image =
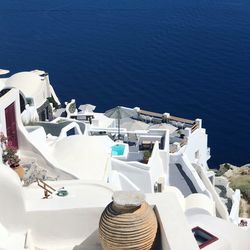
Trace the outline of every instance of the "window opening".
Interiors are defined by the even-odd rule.
[[[192,231],[199,247],[201,249],[219,239],[215,236],[211,234],[203,229],[199,227],[196,227],[192,229]]]

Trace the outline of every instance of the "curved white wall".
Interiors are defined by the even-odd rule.
[[[196,194],[192,194],[187,197],[186,198],[185,200],[186,210],[193,209],[201,209],[208,212],[210,215],[215,216],[215,206],[214,201],[207,197],[206,195],[198,193],[194,193]]]
[[[1,203],[0,208],[0,223],[10,232],[16,232],[25,231],[27,226],[26,223],[25,206],[23,198],[22,187],[21,181],[18,176],[10,167],[0,163],[1,172],[0,170],[0,199]]]
[[[144,164],[142,164],[138,162],[130,162],[131,166],[128,164],[122,161],[117,160],[113,158],[111,158],[111,169],[116,171],[121,174],[127,178],[137,187],[138,187],[141,192],[147,193],[151,193],[153,190],[153,183],[151,183],[151,180],[148,166]],[[129,183],[129,181],[126,185],[125,178],[123,178],[119,181],[121,181],[120,185],[122,185],[122,189],[125,188],[125,190],[130,190],[134,186]]]

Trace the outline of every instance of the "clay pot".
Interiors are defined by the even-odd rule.
[[[101,242],[102,248],[106,250],[119,250],[123,249],[130,250],[128,249],[139,250],[148,250],[152,248],[155,238],[157,230],[157,221],[156,216],[152,208],[147,202],[143,201],[139,204],[133,205],[135,204],[124,205],[118,204],[114,201],[107,206],[102,214],[99,224],[99,234]]]
[[[21,180],[23,179],[25,172],[24,168],[20,165],[16,166],[18,167],[13,168],[13,169],[18,175]]]

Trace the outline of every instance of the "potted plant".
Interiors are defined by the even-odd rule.
[[[145,150],[144,153],[143,158],[143,162],[147,164],[149,159],[151,156],[151,151],[147,150]]]
[[[7,137],[2,133],[0,133],[0,140],[2,151],[2,157],[3,163],[8,165],[19,175],[20,179],[22,179],[24,175],[24,170],[20,165],[20,159],[18,155],[17,156],[17,151],[8,141]]]

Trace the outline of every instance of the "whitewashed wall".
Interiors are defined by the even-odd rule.
[[[189,159],[186,154],[175,154],[177,155],[172,155],[170,158],[171,163],[178,164],[180,164],[181,165],[183,170],[192,182],[195,187],[196,191],[200,193],[206,193],[206,188],[196,171],[192,165]]]
[[[230,214],[229,216],[231,220],[234,224],[238,225],[239,221],[240,202],[241,198],[241,193],[239,189],[236,189],[234,195],[232,197],[232,202],[233,204],[231,209]]]
[[[132,186],[129,182],[129,181],[135,184],[135,186],[139,188],[142,192],[146,193],[151,193],[153,189],[153,183],[151,182],[150,171],[149,173],[149,168],[147,165],[137,162],[131,162],[130,164],[122,161],[117,160],[113,158],[111,160],[111,168],[119,173],[127,177],[119,180],[121,182],[120,184],[123,190],[131,190]],[[128,180],[126,186],[126,178],[130,179]]]
[[[187,146],[186,144],[185,149],[185,153],[189,159],[191,163],[196,163],[205,167],[206,168],[207,167],[208,153],[207,142],[208,144],[208,137],[206,133],[206,130],[202,128],[199,128],[194,131],[194,132],[189,134]],[[198,150],[199,152],[199,158],[197,161],[197,157],[196,159],[195,154]]]
[[[229,220],[229,215],[226,207],[220,198],[211,182],[208,177],[205,169],[198,165],[196,165],[196,169],[199,174],[200,177],[205,185],[207,190],[209,191],[212,196],[215,203],[216,208],[217,212],[221,218],[226,219],[224,220]]]
[[[1,124],[0,128],[0,132],[3,132],[6,136],[7,131],[6,130],[6,125],[5,110],[8,106],[14,102],[15,102],[16,120],[17,126],[22,124],[21,118],[20,115],[20,110],[19,95],[19,91],[15,89],[12,89],[0,98],[0,124]]]
[[[166,182],[166,169],[168,162],[166,157],[166,162],[162,161],[164,160],[161,155],[161,151],[159,149],[159,144],[160,143],[156,142],[153,149],[151,156],[149,159],[148,164],[143,164],[139,162],[125,162],[114,159],[111,160],[112,164],[112,170],[118,172],[113,177],[113,181],[115,177],[116,181],[120,178],[120,184],[122,189],[124,188],[129,190],[133,189],[133,184],[129,183],[130,181],[135,185],[134,187],[138,187],[142,192],[146,193],[146,192],[150,193],[154,192],[154,184],[162,177]],[[125,184],[128,177],[127,186]],[[118,173],[121,173],[120,177]]]

